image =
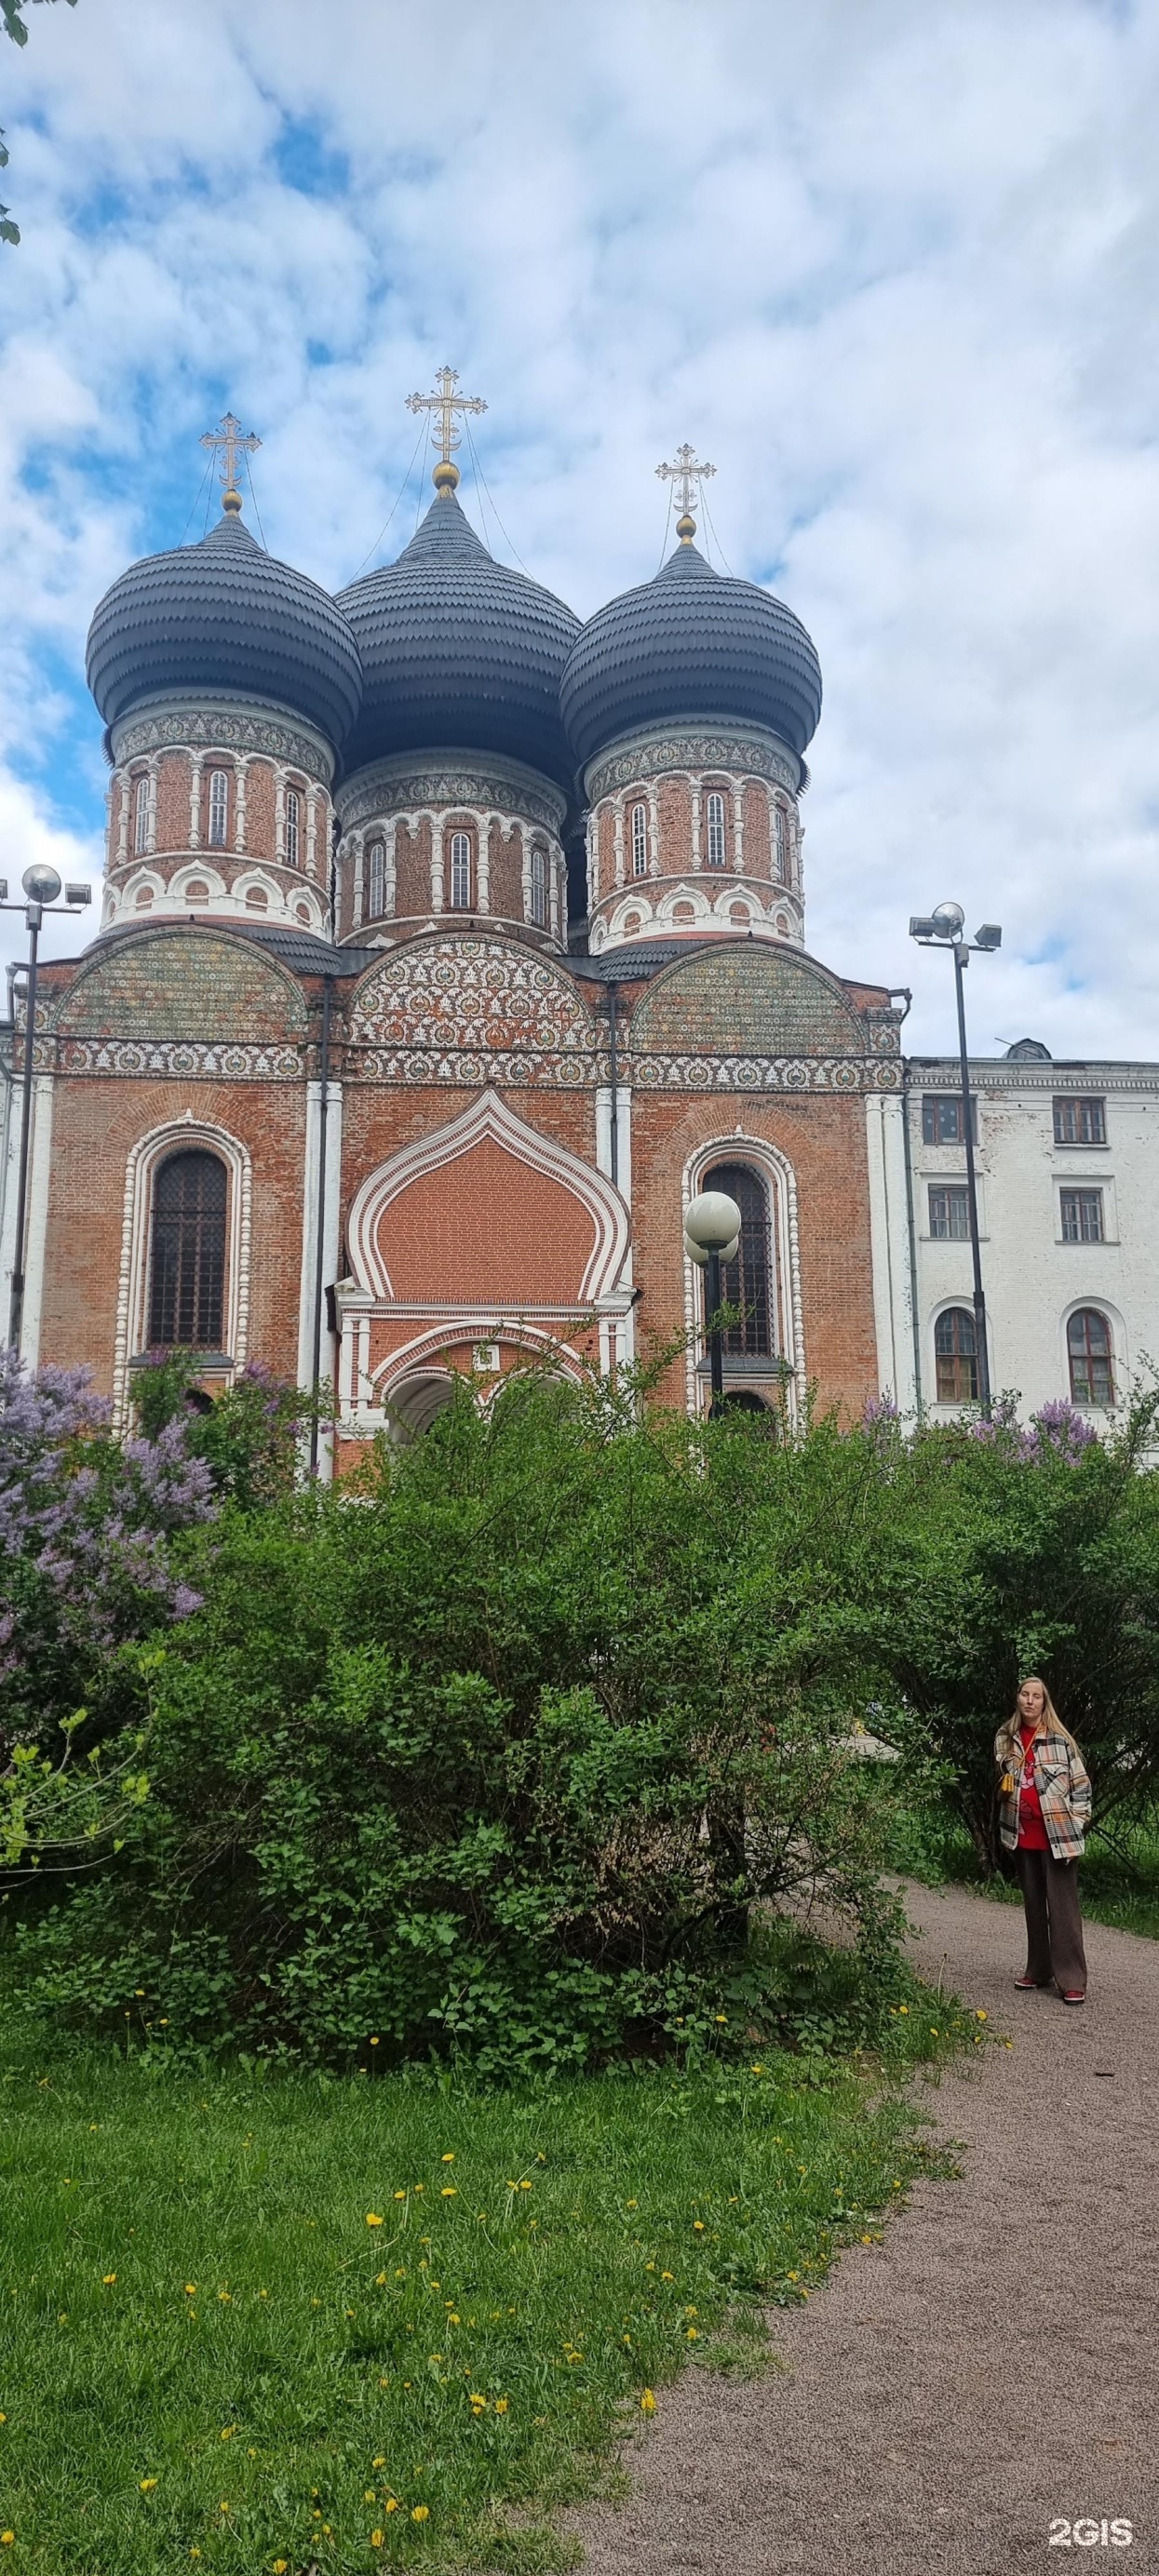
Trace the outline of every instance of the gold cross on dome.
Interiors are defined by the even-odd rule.
[[[481,414],[488,408],[483,398],[464,396],[457,392],[459,373],[447,365],[437,371],[434,391],[425,396],[416,392],[406,399],[406,408],[413,413],[442,414],[437,430],[440,441],[440,459],[434,470],[433,480],[438,491],[453,493],[460,479],[458,470],[452,461],[453,452],[461,443],[454,415]]]
[[[694,497],[699,508],[701,483],[716,473],[714,464],[697,461],[692,445],[684,441],[676,450],[675,463],[660,463],[656,470],[657,476],[679,486],[677,496],[681,514],[677,522],[677,532],[683,543],[691,543],[697,524],[690,514]]]
[[[200,442],[205,449],[221,452],[223,461],[220,470],[220,479],[224,487],[222,499],[223,511],[235,516],[242,508],[241,494],[237,486],[237,459],[242,452],[248,455],[257,452],[263,442],[254,434],[242,434],[240,421],[230,412],[226,412],[216,431],[203,434]]]

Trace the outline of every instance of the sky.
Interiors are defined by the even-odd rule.
[[[196,0],[84,0],[30,8],[27,48],[0,43],[0,114],[12,158],[2,185],[23,241],[0,251],[0,874],[46,858],[67,877],[100,877],[106,769],[83,670],[86,624],[102,591],[133,557],[200,536],[209,500],[199,439],[229,405],[263,441],[252,472],[267,544],[332,588],[413,534],[423,484],[406,397],[448,362],[489,408],[472,426],[489,497],[465,465],[461,497],[500,557],[519,562],[583,615],[655,571],[671,538],[657,465],[685,438],[713,463],[711,557],[786,598],[815,637],[826,687],[804,816],[808,948],[839,972],[914,990],[905,1042],[918,1053],[953,1045],[950,965],[908,941],[908,917],[949,896],[1004,930],[1000,955],[972,962],[971,1044],[985,1054],[1029,1033],[1067,1057],[1159,1056],[1159,298],[1159,9],[1112,0],[639,0]],[[92,916],[52,928],[50,955],[92,936]]]

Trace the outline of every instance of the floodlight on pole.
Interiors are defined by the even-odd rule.
[[[922,946],[947,945],[954,959],[962,1109],[972,1261],[977,1396],[984,1416],[992,1407],[985,1301],[981,1269],[972,1100],[970,1090],[963,978],[971,953],[993,953],[1001,946],[1002,930],[998,924],[984,923],[971,943],[964,938],[965,912],[955,901],[944,901],[927,917],[911,916],[909,934]]]

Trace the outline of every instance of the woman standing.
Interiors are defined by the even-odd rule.
[[[995,1737],[995,1756],[1000,1772],[1000,1837],[1005,1848],[1016,1854],[1027,1927],[1027,1966],[1015,1984],[1024,1989],[1055,1983],[1066,2005],[1084,2003],[1087,1978],[1076,1877],[1091,1809],[1091,1785],[1075,1740],[1060,1720],[1041,1678],[1029,1675],[1020,1686],[1016,1711]]]

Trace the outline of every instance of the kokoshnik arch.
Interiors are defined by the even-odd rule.
[[[42,970],[23,1347],[29,1360],[89,1364],[128,1421],[134,1367],[151,1347],[191,1344],[211,1386],[255,1356],[309,1384],[317,1356],[336,1387],[338,1466],[375,1430],[421,1431],[465,1370],[490,1391],[534,1360],[573,1374],[630,1360],[642,1336],[686,1346],[664,1382],[669,1401],[700,1409],[707,1393],[701,1281],[684,1254],[682,1209],[702,1187],[727,1188],[742,1206],[742,1243],[723,1290],[742,1312],[725,1345],[725,1386],[751,1406],[818,1395],[855,1413],[884,1387],[903,1405],[969,1402],[976,1385],[952,1061],[903,1062],[899,996],[833,973],[806,950],[802,807],[822,697],[818,654],[797,616],[761,586],[717,572],[697,546],[694,510],[708,465],[677,451],[677,543],[659,573],[581,622],[550,591],[493,558],[460,508],[454,451],[468,398],[446,368],[431,395],[410,398],[437,421],[435,497],[410,545],[334,597],[260,547],[242,520],[236,419],[206,437],[222,458],[222,514],[206,538],[131,565],[94,611],[87,660],[110,768],[105,896],[99,934],[82,958]],[[995,1385],[1021,1384],[1030,1402],[1065,1393],[1107,1419],[1140,1350],[1157,1346],[1159,1076],[1154,1067],[1057,1065],[1031,1040],[974,1072]],[[13,1188],[5,1188],[4,1266],[13,1265]],[[4,1071],[22,1070],[20,1015]]]

